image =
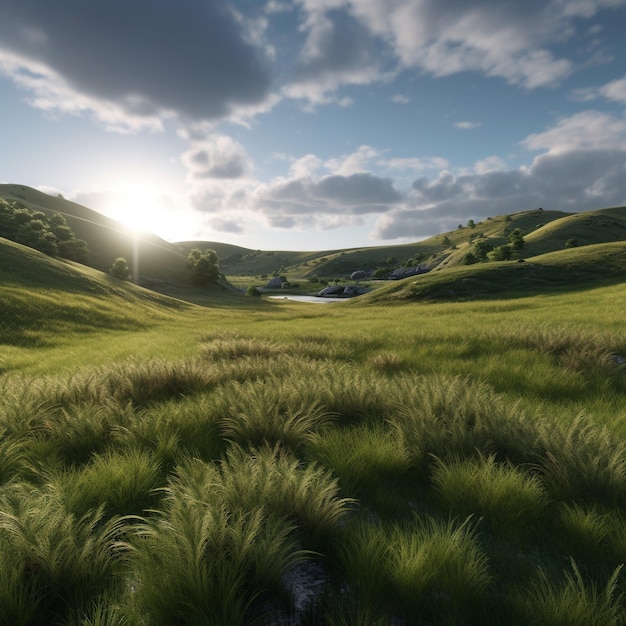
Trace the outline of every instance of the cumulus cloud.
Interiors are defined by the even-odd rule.
[[[609,114],[593,110],[587,110],[561,120],[553,127],[541,133],[532,134],[522,141],[522,145],[531,150],[541,150],[545,149],[554,154],[578,150],[609,149],[626,149],[626,118],[617,118]]]
[[[417,179],[414,184],[414,194],[407,203],[382,215],[378,221],[374,237],[384,239],[422,237],[454,229],[458,223],[465,223],[469,218],[479,220],[491,216],[542,207],[557,210],[576,212],[609,206],[626,205],[626,150],[592,150],[557,154],[546,154],[536,158],[531,167],[504,171],[493,171],[482,174],[467,174],[456,176],[445,172],[437,180]]]
[[[358,173],[347,176],[341,175],[332,175],[319,178],[277,179],[267,184],[260,185],[255,194],[254,203],[256,209],[274,218],[292,218],[305,215],[310,216],[317,214],[338,214],[359,215],[384,212],[392,205],[400,203],[404,197],[394,187],[391,179],[378,177],[368,173]]]
[[[190,179],[196,182],[208,179],[239,179],[249,177],[252,173],[253,165],[243,146],[228,136],[216,134],[200,141],[194,142],[191,148],[182,154],[182,159],[189,171]]]
[[[325,164],[328,169],[340,175],[349,175],[361,172],[365,172],[369,170],[369,163],[375,158],[382,154],[380,150],[367,145],[363,145],[351,154],[336,158],[329,159]]]
[[[575,36],[578,19],[589,19],[599,11],[625,4],[625,0],[531,1],[522,3],[517,0],[485,0],[469,3],[463,0],[397,0],[298,0],[307,16],[303,27],[310,34],[304,52],[309,63],[302,66],[319,74],[322,67],[327,74],[332,70],[334,81],[327,84],[327,88],[337,87],[342,81],[362,84],[381,79],[381,71],[372,71],[372,63],[365,57],[374,44],[365,45],[368,37],[376,37],[399,62],[395,70],[418,68],[439,77],[465,71],[477,71],[489,76],[502,78],[510,83],[531,89],[560,82],[576,69],[571,59],[559,58],[552,46]],[[352,31],[339,47],[332,44],[333,21],[338,18],[330,16],[341,16],[342,23],[350,23]],[[365,31],[354,26],[345,15],[350,15],[364,27]],[[358,73],[357,68],[370,70]]]
[[[283,93],[291,98],[304,99],[314,105],[335,101],[331,94],[344,85],[365,85],[380,79],[383,75],[378,53],[380,45],[365,26],[347,11],[322,3],[304,3],[309,12],[302,28],[306,33],[306,39],[296,63],[293,77],[283,89]]]
[[[224,3],[212,0],[199,3],[192,0],[160,4],[157,11],[151,0],[136,0],[130,3],[119,0],[91,3],[62,0],[52,3],[41,0],[5,0],[0,5],[0,70],[34,93],[33,104],[42,108],[67,112],[91,111],[101,120],[113,127],[134,129],[147,126],[157,128],[169,115],[191,120],[218,119],[231,113],[241,106],[260,105],[268,96],[271,84],[271,75],[265,49],[256,42],[241,16],[235,13]]]

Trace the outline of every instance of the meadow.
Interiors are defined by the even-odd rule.
[[[135,625],[341,624],[402,625],[468,624],[605,625],[625,623],[626,479],[624,284],[547,294],[446,303],[361,303],[357,300],[324,306],[216,294],[202,307],[149,295],[111,281],[69,292],[61,278],[3,325],[0,385],[0,624]]]

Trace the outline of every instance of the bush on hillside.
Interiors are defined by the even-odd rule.
[[[523,232],[521,228],[515,228],[508,236],[509,242],[514,250],[521,250],[524,246],[524,239]]]
[[[115,278],[122,280],[129,281],[131,280],[131,273],[127,263],[125,259],[121,257],[118,257],[113,264],[109,269],[109,274]]]
[[[487,257],[489,261],[500,261],[509,260],[512,258],[513,250],[513,246],[510,244],[505,244],[495,248],[491,251],[487,253]]]
[[[194,284],[204,287],[217,282],[219,275],[218,257],[216,251],[207,248],[204,252],[198,248],[192,249],[187,258],[189,267],[192,269],[192,280]]]

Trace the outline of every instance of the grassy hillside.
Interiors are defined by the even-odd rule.
[[[149,327],[152,319],[166,316],[189,306],[185,303],[113,278],[107,274],[69,261],[52,259],[32,249],[0,238],[0,344],[11,345],[40,345],[67,331],[88,333],[106,329],[144,329]]]
[[[569,239],[575,239],[579,247],[597,243],[626,241],[626,207],[616,207],[577,214],[565,217],[534,230],[525,237],[524,255],[533,256],[561,249]]]
[[[10,200],[16,200],[27,207],[48,213],[57,212],[65,216],[68,224],[79,238],[87,241],[91,256],[90,265],[105,272],[117,257],[124,257],[133,271],[137,282],[157,289],[165,284],[189,281],[189,273],[186,263],[186,257],[181,254],[177,247],[148,232],[132,233],[117,222],[79,204],[43,193],[29,187],[18,185],[0,185],[0,196]]]
[[[80,364],[97,363],[132,355],[152,355],[163,352],[164,341],[176,352],[185,347],[192,351],[196,340],[196,317],[200,319],[207,306],[226,315],[234,307],[244,310],[255,304],[251,298],[245,298],[227,286],[219,285],[209,289],[186,288],[181,290],[184,300],[171,297],[116,279],[98,270],[69,261],[52,259],[30,248],[0,238],[0,372],[36,365],[46,369],[71,368]],[[44,347],[55,350],[55,356],[47,363],[41,363],[38,351]],[[106,337],[119,332],[126,333],[123,341],[109,342]],[[179,317],[184,310],[186,323],[182,325]],[[180,334],[170,332],[169,327],[179,328]],[[203,306],[193,306],[192,301]]]
[[[562,250],[528,258],[524,262],[515,261],[482,263],[468,266],[462,265],[445,269],[436,269],[427,274],[391,283],[358,299],[363,302],[386,302],[408,300],[421,301],[444,300],[450,301],[471,300],[500,297],[518,297],[524,295],[570,291],[626,282],[626,242],[589,245],[578,248]]]

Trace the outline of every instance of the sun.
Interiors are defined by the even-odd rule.
[[[168,214],[163,204],[163,195],[157,186],[147,183],[126,183],[116,188],[111,194],[107,214],[134,234],[149,232],[158,234],[168,232],[168,225],[171,226],[172,216]]]

